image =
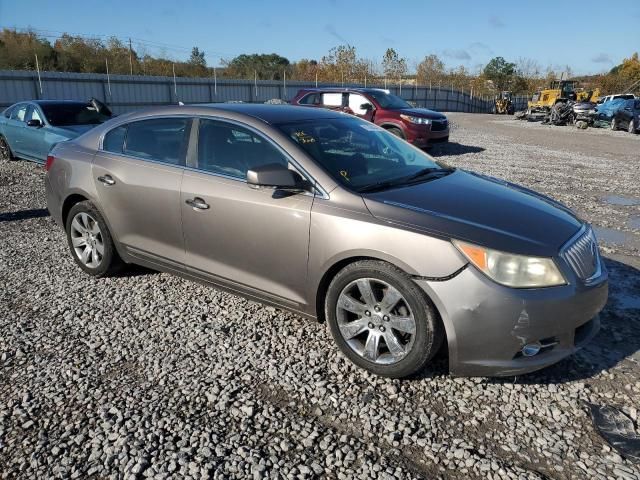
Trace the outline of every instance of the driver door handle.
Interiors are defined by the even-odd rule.
[[[116,183],[114,179],[109,175],[106,175],[102,176],[96,177],[98,178],[96,179],[105,185],[110,186],[115,184]]]
[[[195,198],[186,200],[185,203],[195,209],[202,210],[206,210],[210,208],[210,207],[202,198],[196,197]]]

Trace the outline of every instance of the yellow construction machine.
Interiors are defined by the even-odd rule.
[[[590,101],[595,103],[600,95],[600,90],[586,91],[584,88],[578,87],[578,82],[571,80],[561,80],[552,82],[549,88],[536,92],[528,103],[527,115],[543,114],[546,115],[556,103],[570,101],[579,102]]]

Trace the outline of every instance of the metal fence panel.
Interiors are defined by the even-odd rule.
[[[262,81],[203,78],[183,78],[119,75],[87,74],[60,72],[41,72],[42,93],[36,72],[28,71],[0,71],[0,109],[19,101],[33,99],[60,99],[83,100],[94,97],[110,104],[117,114],[147,106],[172,104],[180,101],[186,103],[200,103],[238,101],[245,102],[264,102],[271,99],[291,100],[300,88],[314,88],[316,82],[285,81]],[[459,91],[449,87],[431,86],[418,86],[409,84],[395,85],[387,85],[387,89],[418,106],[441,111],[455,111],[485,113],[490,112],[493,105],[493,99],[473,97],[469,91]],[[526,108],[526,97],[514,97],[516,110]],[[384,88],[384,85],[368,83],[368,88]],[[340,83],[318,85],[341,87]],[[360,84],[346,84],[343,86],[364,87]]]

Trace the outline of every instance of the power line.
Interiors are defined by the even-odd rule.
[[[58,39],[64,34],[85,40],[104,40],[115,39],[125,44],[131,40],[140,46],[156,49],[190,53],[192,48],[167,43],[148,40],[135,37],[118,37],[117,35],[97,34],[88,34],[76,32],[60,31],[45,29],[40,29],[29,27],[0,26],[0,29],[14,30],[19,33],[33,33],[41,37],[48,39]],[[206,46],[201,49],[206,52],[210,57],[215,58],[232,57],[236,55],[226,52],[221,52],[208,49]]]

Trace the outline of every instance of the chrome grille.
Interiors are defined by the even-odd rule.
[[[562,256],[581,280],[587,281],[599,275],[600,263],[597,240],[593,231],[590,227],[584,227],[577,237],[569,241],[568,245],[562,250]]]

